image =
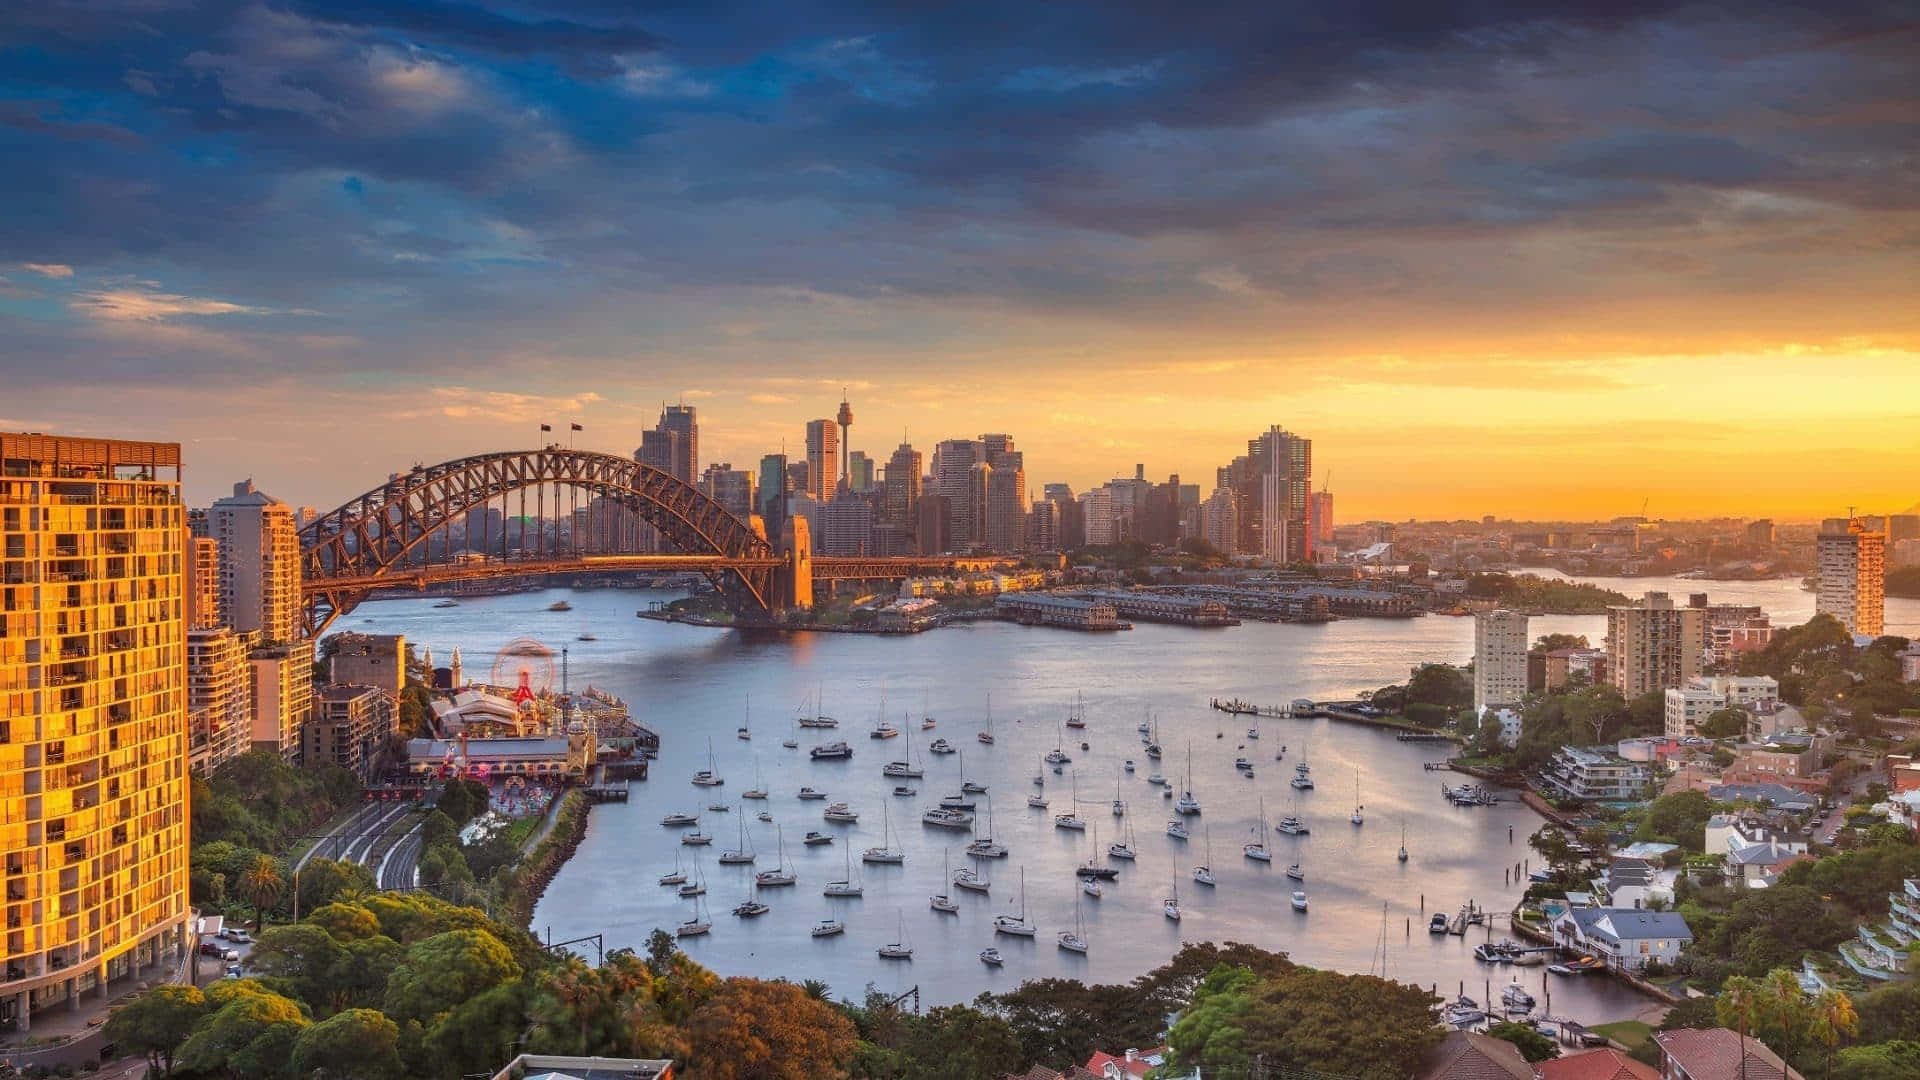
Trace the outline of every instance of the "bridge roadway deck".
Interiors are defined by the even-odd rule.
[[[454,581],[615,570],[654,572],[708,572],[722,570],[779,570],[787,565],[784,559],[691,554],[638,554],[493,560],[392,568],[368,575],[306,578],[302,588],[308,594],[408,586],[423,588],[431,584]],[[991,569],[1011,564],[1011,559],[952,557],[817,557],[809,561],[814,580],[899,578],[918,573],[944,573]]]

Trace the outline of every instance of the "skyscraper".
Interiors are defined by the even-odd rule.
[[[1840,529],[1829,528],[1816,538],[1816,613],[1830,615],[1839,620],[1851,633],[1879,636],[1883,633],[1886,534],[1868,530],[1858,518],[1845,521]]]
[[[848,481],[850,490],[857,492],[869,491],[874,488],[875,470],[875,462],[863,452],[855,450],[848,453]]]
[[[1313,540],[1316,545],[1331,545],[1334,541],[1334,521],[1333,512],[1334,498],[1330,491],[1324,490],[1311,493],[1309,518]]]
[[[683,481],[693,484],[699,472],[697,413],[695,406],[683,405],[664,405],[656,430],[671,433],[673,437],[672,455],[667,470]]]
[[[730,463],[717,463],[708,466],[702,475],[701,488],[731,513],[744,522],[755,512],[753,493],[753,474],[746,470],[734,470]]]
[[[922,454],[903,440],[889,459],[884,476],[885,516],[887,520],[902,524],[911,524],[914,507],[921,495],[922,467]]]
[[[208,514],[210,530],[220,549],[220,605],[227,624],[239,633],[255,633],[260,644],[292,642],[303,637],[300,550],[291,507],[256,489],[250,479],[234,485],[234,495],[215,502]]]
[[[754,498],[755,512],[761,517],[767,540],[777,548],[781,546],[786,519],[787,496],[790,490],[787,459],[785,454],[772,454],[761,457],[758,482]]]
[[[1528,617],[1523,613],[1506,610],[1476,611],[1473,688],[1476,713],[1487,709],[1519,704],[1528,690]]]
[[[1706,612],[1703,608],[1677,607],[1665,592],[1647,592],[1642,600],[1627,606],[1609,606],[1606,644],[1608,655],[1607,678],[1629,701],[1648,692],[1681,686],[1687,679],[1700,674],[1707,645]]]
[[[985,546],[991,552],[1005,554],[1018,552],[1026,548],[1025,528],[1028,509],[1024,473],[1019,467],[993,468],[986,485],[983,529]]]
[[[806,458],[807,476],[805,490],[816,502],[823,502],[832,495],[835,488],[835,477],[839,467],[839,430],[832,419],[810,420],[806,426]]]
[[[30,1030],[35,1007],[105,1011],[107,1000],[132,990],[138,980],[164,981],[188,945],[188,789],[185,586],[182,564],[187,534],[178,445],[7,433],[0,436],[0,761],[0,815],[6,874],[5,994],[0,1011],[22,1036]]]
[[[1277,563],[1311,562],[1313,557],[1313,537],[1309,527],[1309,490],[1311,470],[1311,441],[1275,425],[1251,443],[1249,457],[1257,475],[1255,503],[1258,511],[1260,555]]]
[[[854,486],[851,482],[850,441],[850,428],[853,418],[850,406],[843,393],[843,399],[840,404],[837,416],[837,422],[839,426],[839,443],[842,455],[840,474],[840,483],[850,488]]]
[[[985,463],[987,449],[981,441],[958,439],[941,441],[935,445],[932,468],[934,491],[946,500],[949,508],[948,550],[965,551],[970,547],[971,526],[974,515],[970,483],[975,465]]]

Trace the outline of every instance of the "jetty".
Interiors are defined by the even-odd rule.
[[[618,783],[603,782],[583,789],[587,799],[594,803],[610,803],[615,802],[624,803],[629,800],[629,784],[623,781]]]

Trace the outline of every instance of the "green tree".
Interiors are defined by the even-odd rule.
[[[283,1076],[297,1038],[310,1024],[297,1001],[271,992],[253,980],[226,980],[206,992],[214,1009],[182,1046],[178,1056],[180,1066],[198,1073],[238,1080],[261,1080]]]
[[[1701,852],[1704,845],[1704,830],[1708,819],[1713,813],[1713,803],[1703,792],[1686,791],[1661,796],[1648,805],[1643,814],[1635,838],[1644,841],[1663,841],[1676,843],[1690,851]]]
[[[1717,710],[1710,714],[1698,728],[1698,734],[1712,739],[1743,737],[1748,731],[1750,720],[1749,714],[1744,708],[1733,706]]]
[[[270,856],[263,854],[257,857],[241,879],[241,888],[256,911],[255,924],[256,931],[262,928],[266,912],[277,905],[285,887],[277,861]]]
[[[1825,1049],[1826,1075],[1831,1078],[1835,1047],[1842,1038],[1856,1036],[1859,1031],[1859,1018],[1849,994],[1829,988],[1821,991],[1814,999],[1811,1006],[1811,1037]]]
[[[1025,1061],[1060,1061],[1083,1060],[1099,1046],[1149,1046],[1162,1024],[1149,1006],[1149,996],[1140,985],[1088,984],[1073,979],[1040,979],[1023,982],[1015,991],[976,998],[976,1007],[1005,1019],[1020,1040]]]
[[[468,1000],[509,981],[519,980],[523,970],[503,943],[485,930],[469,929],[443,932],[412,945],[388,979],[384,1011],[398,1021],[418,1021],[429,1027],[431,1021]]]
[[[366,894],[377,890],[377,884],[369,868],[352,863],[323,858],[316,858],[308,861],[298,876],[297,901],[300,912],[310,912],[325,906],[343,893],[354,889]]]
[[[1246,1028],[1254,1009],[1260,978],[1251,971],[1221,966],[1215,968],[1193,993],[1192,1001],[1166,1036],[1176,1069],[1184,1074],[1198,1067],[1204,1075],[1242,1075],[1251,1067],[1256,1051],[1252,1046]]]
[[[1537,1063],[1558,1056],[1559,1051],[1556,1042],[1531,1025],[1508,1021],[1493,1024],[1487,1028],[1487,1034],[1514,1044],[1529,1063]]]
[[[1909,1080],[1920,1075],[1920,1041],[1895,1040],[1883,1043],[1851,1047],[1839,1051],[1829,1080]]]
[[[380,934],[379,920],[365,906],[355,903],[334,902],[312,909],[305,921],[326,931],[334,940],[344,943],[350,941],[367,939]]]
[[[292,1075],[305,1080],[396,1080],[406,1074],[398,1052],[398,1029],[394,1022],[378,1011],[369,1009],[350,1009],[303,1030],[292,1046]]]
[[[898,1049],[903,1080],[977,1080],[1019,1071],[1028,1063],[1022,1059],[1020,1042],[1009,1024],[999,1018],[965,1005],[935,1007],[922,1017],[915,1017],[908,1026],[906,1039]]]
[[[1366,975],[1350,975],[1302,967],[1267,981],[1246,1027],[1251,1041],[1270,1061],[1322,1072],[1339,1072],[1365,1080],[1398,1080],[1413,1073],[1423,1055],[1444,1036],[1432,1013],[1438,1001],[1424,989]]]
[[[160,985],[141,995],[126,1005],[112,1011],[104,1027],[105,1037],[127,1051],[146,1055],[152,1072],[162,1076],[171,1075],[176,1053],[208,1011],[205,997],[198,988],[190,985]]]

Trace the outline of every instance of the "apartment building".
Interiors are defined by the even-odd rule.
[[[1649,592],[1635,604],[1608,607],[1607,678],[1629,700],[1648,692],[1681,686],[1688,679],[1701,674],[1707,642],[1705,610],[1677,604],[1665,592]]]
[[[1523,613],[1501,609],[1475,613],[1475,642],[1473,684],[1475,712],[1521,703],[1528,691],[1528,617]]]

